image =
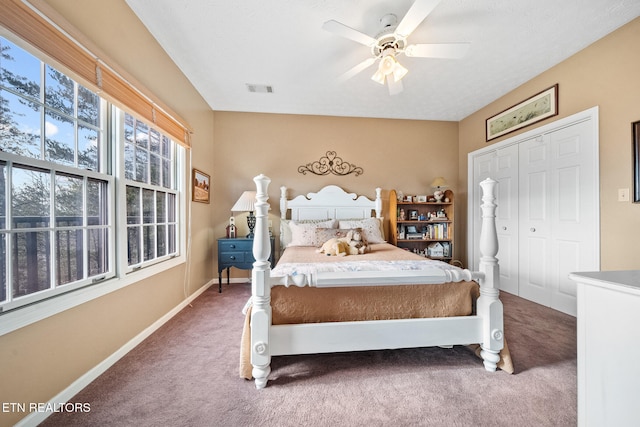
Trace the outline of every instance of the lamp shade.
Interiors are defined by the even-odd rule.
[[[244,191],[240,197],[231,209],[232,212],[252,212],[255,210],[256,196],[256,191]]]
[[[431,185],[433,188],[437,188],[439,189],[447,186],[447,184],[444,178],[442,177],[438,177],[436,178],[435,178],[431,184]]]

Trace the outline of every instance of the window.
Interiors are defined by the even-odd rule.
[[[176,206],[178,196],[174,164],[178,163],[173,161],[178,146],[166,136],[127,113],[122,113],[124,117],[124,174],[126,186],[127,246],[127,266],[135,267],[176,255],[176,242],[177,225]]]
[[[4,37],[0,37],[0,313],[109,279],[120,280],[131,271],[175,257],[180,253],[178,218],[185,198],[180,195],[178,180],[184,170],[184,149],[155,127],[112,105],[96,93]],[[117,238],[117,231],[126,228],[126,239]]]

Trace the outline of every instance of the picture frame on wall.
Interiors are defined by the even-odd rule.
[[[633,183],[634,187],[633,200],[634,203],[640,203],[640,121],[632,122],[632,133],[633,137],[632,141],[633,159]]]
[[[486,120],[486,142],[494,139],[558,114],[558,84],[556,84],[523,101],[491,117]]]
[[[202,203],[210,203],[210,176],[207,174],[197,169],[193,168],[192,173],[192,201]]]

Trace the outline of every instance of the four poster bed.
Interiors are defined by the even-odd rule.
[[[268,227],[268,177],[260,175],[254,178],[257,187],[256,222],[253,250],[255,261],[252,276],[252,296],[247,306],[241,353],[240,376],[249,379],[254,378],[257,389],[266,387],[272,356],[404,348],[479,344],[478,352],[487,371],[494,371],[510,358],[504,344],[502,303],[499,299],[499,266],[495,256],[498,250],[495,223],[495,181],[488,179],[482,182],[483,196],[479,271],[473,272],[422,257],[384,242],[380,189],[376,190],[375,200],[345,192],[337,186],[328,186],[318,192],[288,200],[285,187],[281,187],[281,249],[287,248],[272,272],[269,260],[271,248]],[[348,229],[360,229],[368,239],[370,249],[366,254],[340,257],[318,254],[317,249],[328,236],[340,235]],[[291,219],[285,218],[289,210]]]

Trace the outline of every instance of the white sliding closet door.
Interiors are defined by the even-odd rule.
[[[498,207],[496,211],[496,223],[499,247],[498,257],[500,265],[500,289],[519,296],[519,266],[518,251],[519,243],[518,226],[519,222],[518,185],[519,180],[518,171],[518,145],[510,145],[497,151],[495,178],[498,182]]]
[[[473,180],[475,188],[479,188],[479,183],[489,177],[498,181],[496,195],[497,199],[496,220],[499,248],[498,257],[500,265],[500,289],[513,294],[518,295],[518,159],[518,145],[512,145],[474,157],[474,173]],[[473,205],[478,212],[473,215],[474,227],[473,244],[476,249],[479,245],[479,240],[481,225],[480,205],[481,201],[481,191],[476,191],[474,195]],[[473,269],[479,269],[479,259],[477,255],[473,261]]]
[[[479,259],[478,246],[481,220],[479,183],[488,176],[498,181],[496,222],[499,246],[498,258],[500,263],[500,289],[512,293],[572,315],[576,315],[576,297],[575,284],[568,279],[568,273],[578,271],[597,271],[600,267],[599,215],[598,118],[597,108],[593,108],[470,154],[469,159],[469,232],[470,236],[469,261],[472,268],[477,269]]]
[[[597,171],[593,159],[596,154],[592,138],[592,128],[590,122],[582,122],[521,143],[519,156],[520,182],[520,295],[535,302],[575,315],[576,311],[576,298],[575,283],[568,279],[569,272],[599,269],[599,254],[597,250],[598,233],[597,220],[598,201],[595,196],[594,188],[598,185]]]

